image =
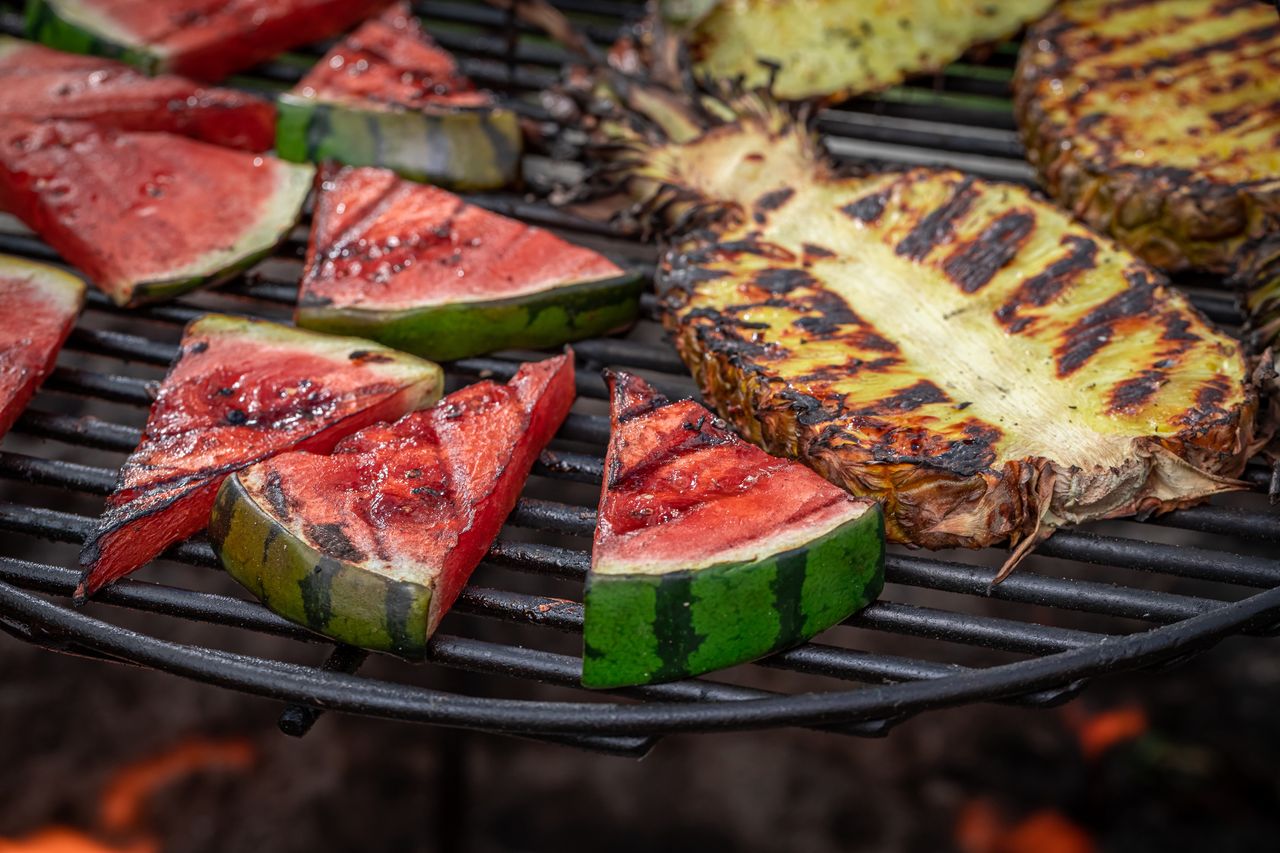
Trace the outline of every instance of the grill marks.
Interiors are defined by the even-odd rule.
[[[1150,311],[1154,305],[1154,287],[1145,273],[1139,270],[1127,274],[1130,286],[1091,311],[1067,330],[1062,337],[1062,341],[1055,350],[1058,377],[1066,377],[1083,367],[1092,357],[1111,341],[1117,326],[1127,319],[1140,316]]]
[[[943,204],[923,217],[920,221],[897,246],[895,250],[898,255],[918,261],[927,256],[934,247],[947,241],[952,235],[956,222],[968,212],[976,198],[972,178],[966,178],[957,185],[951,197]]]
[[[839,209],[843,214],[856,221],[863,223],[873,223],[878,221],[883,213],[890,194],[890,189],[886,188],[863,197],[854,202],[845,205]]]
[[[1096,266],[1098,244],[1093,240],[1075,235],[1065,235],[1059,243],[1068,248],[1068,254],[1050,265],[1043,271],[1026,280],[1002,306],[995,311],[995,317],[1011,333],[1017,334],[1025,332],[1034,319],[1020,314],[1020,309],[1027,306],[1044,307],[1057,297],[1071,283]]]
[[[1035,217],[1027,211],[1012,211],[1002,215],[976,238],[958,247],[943,264],[943,271],[966,293],[974,293],[987,284],[1020,250],[1035,228]]]

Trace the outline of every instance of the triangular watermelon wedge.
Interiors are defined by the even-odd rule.
[[[15,121],[79,121],[114,130],[170,132],[199,139],[208,143],[253,151],[265,151],[274,145],[276,112],[273,103],[250,94],[230,89],[208,87],[174,75],[150,77],[125,64],[107,59],[60,52],[34,43],[0,36],[0,124]]]
[[[6,255],[0,255],[0,438],[6,433],[21,414],[40,384],[53,369],[58,353],[75,322],[83,303],[85,286],[80,279],[54,267]]]
[[[0,129],[0,204],[26,223],[120,306],[167,298],[225,278],[268,253],[295,225],[312,181],[312,168],[166,134],[103,131],[85,123],[17,123]]]
[[[546,231],[472,205],[447,190],[406,181],[381,168],[345,168],[322,175],[295,322],[302,327],[364,336],[431,359],[450,360],[501,349],[548,347],[625,328],[637,316],[641,283],[639,274],[625,271],[599,253],[569,243]]]
[[[341,441],[329,457],[306,452],[280,455],[228,477],[221,488],[210,524],[210,535],[227,571],[279,615],[343,642],[408,657],[421,657],[426,643],[499,532],[539,454],[566,417],[575,395],[572,353],[522,367],[506,386],[484,381],[452,393],[433,408],[412,413],[394,423],[373,425]]]
[[[106,511],[85,543],[80,559],[85,573],[76,595],[79,600],[143,565],[171,545],[206,527],[217,490],[226,475],[279,453],[297,449],[325,451],[342,438],[374,422],[396,417],[439,399],[444,378],[438,365],[361,340],[315,334],[272,323],[209,313],[189,324],[178,355],[160,386],[139,445],[123,466],[116,491],[108,498]]]
[[[493,189],[513,182],[519,175],[522,135],[517,115],[462,75],[453,57],[433,42],[404,4],[396,4],[379,16],[369,20],[324,56],[292,90],[280,96],[277,152],[283,158],[296,161],[336,161],[344,164],[387,167],[407,177],[461,190]]]
[[[723,421],[692,400],[669,401],[635,375],[607,373],[612,397],[612,428],[585,602],[583,685],[601,688],[672,680],[746,662],[799,643],[836,624],[875,599],[883,586],[884,534],[880,505],[848,494],[797,462],[771,456],[734,435]]]
[[[28,0],[26,26],[29,37],[61,50],[118,57],[151,73],[169,72],[215,82],[293,47],[314,42],[346,29],[385,4],[388,0]]]

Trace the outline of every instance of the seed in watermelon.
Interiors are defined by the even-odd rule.
[[[52,370],[58,354],[73,326],[83,303],[85,285],[80,279],[54,267],[7,255],[0,255],[0,399],[0,438],[4,435],[23,411],[38,387]]]
[[[385,4],[384,0],[167,0],[28,0],[26,22],[28,36],[63,51],[104,55],[119,58],[152,73],[168,72],[216,82],[231,74],[272,58],[286,49],[324,39],[351,26]]]
[[[842,621],[877,597],[883,585],[884,524],[879,504],[845,493],[799,463],[774,457],[736,437],[723,422],[692,400],[669,401],[638,377],[620,372],[607,374],[612,398],[612,427],[585,603],[583,685],[604,688],[672,680],[742,663],[797,644]]]
[[[60,52],[31,42],[0,36],[0,121],[81,121],[114,130],[171,132],[213,144],[253,151],[264,151],[273,147],[275,132],[275,106],[267,100],[235,90],[204,86],[171,74],[152,78],[125,64],[107,59]]]
[[[312,180],[313,168],[166,134],[103,131],[83,123],[18,123],[0,129],[0,205],[20,218],[120,306],[164,299],[226,278],[269,253],[296,223]]]
[[[273,323],[208,313],[192,322],[186,329],[178,356],[161,384],[140,444],[123,466],[117,490],[108,498],[106,511],[80,554],[84,575],[76,594],[79,600],[145,564],[169,546],[205,528],[219,486],[227,474],[282,452],[299,449],[326,451],[340,439],[372,423],[402,415],[438,399],[444,378],[438,365],[363,340],[316,334]]]
[[[491,94],[481,91],[460,72],[453,57],[434,43],[402,3],[363,25],[321,59],[291,91],[280,96],[277,153],[285,159],[297,161],[338,161],[344,164],[387,167],[409,178],[464,190],[497,188],[515,180],[519,172],[522,138],[516,113],[497,104]]]
[[[540,452],[564,420],[575,396],[572,354],[521,367],[508,385],[481,382],[452,393],[433,408],[414,412],[393,423],[374,424],[341,441],[329,456],[300,452],[279,455],[225,478],[210,520],[210,536],[228,572],[278,614],[344,643],[421,658],[427,641],[498,534]]]
[[[477,207],[442,189],[403,180],[387,169],[346,168],[324,176],[316,203],[307,261],[295,320],[299,326],[329,332],[361,335],[428,358],[448,360],[511,347],[548,347],[625,328],[634,322],[639,306],[640,275],[627,272],[598,253],[567,242],[543,230]]]

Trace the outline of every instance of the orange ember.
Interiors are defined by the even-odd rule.
[[[1035,812],[1019,822],[1011,823],[990,799],[979,798],[970,801],[959,811],[954,834],[957,847],[964,853],[1094,853],[1096,847],[1091,837],[1080,827],[1058,812],[1046,809]]]
[[[1062,710],[1067,724],[1075,733],[1083,755],[1087,761],[1095,761],[1112,748],[1121,744],[1135,740],[1147,732],[1149,725],[1149,720],[1144,710],[1138,705],[1127,705],[1095,713],[1089,713],[1073,703]]]

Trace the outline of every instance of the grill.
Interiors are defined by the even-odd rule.
[[[1059,532],[1000,586],[989,583],[1004,551],[925,553],[891,548],[883,599],[816,642],[716,676],[603,694],[578,688],[582,581],[585,576],[608,425],[600,367],[619,366],[639,371],[670,395],[697,393],[654,321],[655,301],[646,296],[643,321],[626,337],[578,344],[580,401],[540,464],[502,535],[432,643],[426,666],[413,667],[329,644],[240,596],[201,536],[173,548],[156,568],[114,585],[83,611],[70,608],[76,550],[141,432],[152,383],[174,355],[181,326],[207,309],[285,319],[294,302],[307,231],[300,227],[273,258],[220,289],[139,311],[121,312],[95,292],[47,384],[0,449],[0,528],[8,532],[0,556],[0,627],[25,641],[56,651],[152,668],[284,702],[281,729],[302,736],[324,709],[490,731],[618,754],[642,755],[667,733],[802,725],[844,735],[874,736],[921,712],[985,700],[1045,707],[1068,700],[1099,675],[1177,662],[1234,633],[1272,634],[1280,629],[1280,519],[1265,508],[1269,471],[1255,462],[1245,475],[1256,491],[1141,523],[1126,520]],[[980,175],[1025,183],[1033,180],[1014,133],[1007,92],[1017,45],[1003,43],[982,63],[956,64],[943,73],[823,112],[818,123],[837,159],[958,166]],[[560,132],[529,94],[553,82],[565,54],[506,13],[481,5],[435,2],[419,6],[429,28],[481,84],[515,95],[521,113],[546,131],[529,158],[529,194],[476,197],[485,206],[555,230],[628,264],[652,266],[654,250],[573,218],[537,199],[576,142],[571,131]],[[638,5],[576,0],[562,3],[600,44],[642,11]],[[270,63],[232,82],[263,91],[287,86],[314,61],[323,46]],[[1189,281],[1193,301],[1214,321],[1234,329],[1241,323],[1232,297],[1213,282]],[[454,362],[447,370],[452,387],[481,377],[510,378],[519,353]],[[57,256],[10,219],[0,222],[0,251],[50,261]],[[20,15],[10,8],[0,13],[0,30],[20,32]]]

